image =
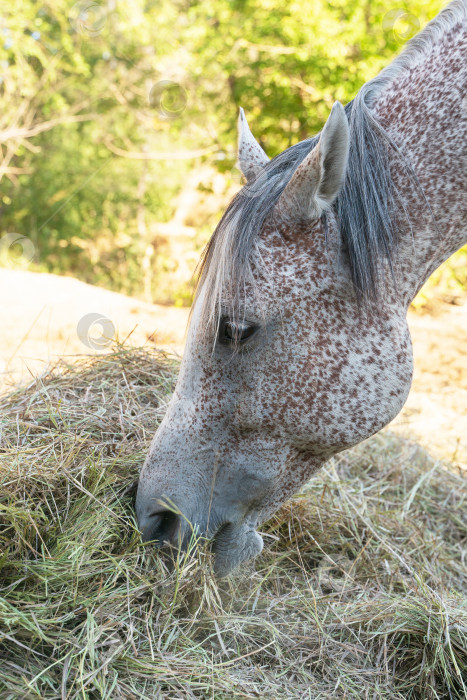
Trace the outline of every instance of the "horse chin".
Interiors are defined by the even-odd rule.
[[[223,527],[220,532],[216,535],[213,547],[213,551],[215,555],[214,569],[215,575],[221,578],[228,575],[243,563],[257,556],[262,550],[263,546],[263,542],[262,538],[252,527],[229,525]]]

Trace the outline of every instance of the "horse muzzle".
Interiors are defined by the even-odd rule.
[[[214,569],[217,576],[222,577],[227,575],[234,569],[244,562],[254,557],[262,551],[263,543],[261,536],[255,531],[253,524],[239,521],[231,522],[221,518],[212,513],[209,524],[200,524],[195,518],[191,521],[175,509],[171,510],[156,506],[152,511],[145,509],[137,499],[136,507],[138,523],[143,542],[152,542],[158,547],[170,545],[182,550],[186,550],[193,534],[198,537],[204,537],[212,539],[212,550],[215,556]]]

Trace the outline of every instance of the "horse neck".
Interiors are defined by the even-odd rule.
[[[401,228],[399,250],[400,288],[404,300],[408,305],[430,274],[467,241],[465,182],[466,175],[467,97],[463,97],[467,80],[467,33],[465,20],[458,19],[429,45],[424,47],[423,55],[398,67],[396,59],[392,78],[391,67],[387,69],[390,76],[374,102],[374,111],[415,171],[420,187],[415,186],[394,164],[394,184],[402,196],[411,224]]]

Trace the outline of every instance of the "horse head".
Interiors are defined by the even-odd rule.
[[[189,327],[187,343],[178,381],[166,414],[156,434],[141,473],[136,504],[139,525],[146,541],[186,543],[194,527],[200,535],[214,538],[215,570],[222,575],[259,552],[263,544],[256,528],[330,456],[372,435],[398,414],[408,394],[412,372],[411,344],[405,319],[406,305],[391,293],[376,306],[363,305],[355,287],[348,252],[340,231],[335,205],[348,179],[362,177],[358,164],[351,165],[349,122],[345,109],[336,102],[320,136],[301,143],[270,161],[251,133],[241,111],[239,121],[239,163],[247,181],[222,218],[205,253]]]

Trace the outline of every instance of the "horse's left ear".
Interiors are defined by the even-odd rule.
[[[336,102],[322,131],[318,143],[313,150],[309,153],[298,167],[285,188],[276,206],[280,215],[297,220],[311,220],[319,217],[325,210],[330,208],[340,189],[345,176],[349,150],[349,126],[344,109],[340,103]]]
[[[240,108],[238,120],[238,164],[242,173],[248,182],[253,180],[269,161],[268,157],[254,137],[248,125],[243,109]]]

